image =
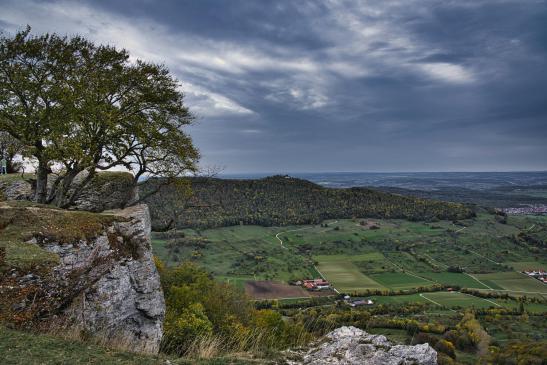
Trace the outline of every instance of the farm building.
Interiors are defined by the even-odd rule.
[[[330,289],[330,283],[327,281],[321,278],[322,279],[303,280],[303,287],[309,290],[323,290]]]
[[[545,270],[541,269],[527,269],[529,270],[525,270],[523,273],[542,282],[543,283],[547,283],[547,273]]]
[[[358,300],[351,302],[349,302],[349,304],[352,308],[353,307],[368,305],[373,305],[374,303],[372,300],[368,299],[364,299],[362,300]]]

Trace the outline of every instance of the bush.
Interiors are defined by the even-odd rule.
[[[435,344],[434,349],[447,355],[451,357],[451,358],[455,358],[456,357],[455,352],[455,348],[453,344],[449,341],[442,339]]]
[[[271,309],[257,310],[243,292],[228,284],[218,282],[196,265],[188,262],[174,268],[166,268],[160,260],[154,259],[159,270],[167,308],[164,326],[165,330],[162,346],[163,351],[180,355],[211,354],[217,355],[228,352],[249,351],[259,353],[299,345],[311,339],[311,335],[305,330],[303,325],[285,321],[280,313]]]

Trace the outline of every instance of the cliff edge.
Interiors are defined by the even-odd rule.
[[[148,208],[144,205],[106,212],[102,214],[62,210],[23,202],[0,202],[0,321],[15,327],[48,330],[75,337],[92,338],[103,344],[135,352],[157,353],[160,345],[165,306],[158,273],[153,261],[150,237],[151,224]]]

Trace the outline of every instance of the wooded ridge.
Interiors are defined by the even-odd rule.
[[[323,187],[305,180],[284,176],[273,176],[268,178],[243,180],[211,178],[189,178],[192,194],[185,197],[174,187],[166,186],[158,193],[145,200],[151,211],[154,230],[165,230],[172,227],[176,222],[177,228],[190,227],[208,228],[244,224],[253,224],[265,226],[276,226],[318,223],[326,219],[371,217],[376,218],[398,218],[412,220],[463,219],[473,216],[474,212],[468,207],[462,204],[423,199],[387,193],[366,188],[335,189]],[[144,194],[161,184],[161,179],[151,179],[140,188],[140,194]]]

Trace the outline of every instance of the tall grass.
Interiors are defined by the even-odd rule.
[[[302,326],[291,326],[290,333],[281,333],[275,330],[259,328],[253,328],[248,331],[241,332],[235,335],[229,336],[214,333],[200,336],[197,336],[187,343],[177,343],[167,338],[162,339],[161,351],[178,355],[184,357],[195,359],[208,359],[223,356],[245,356],[265,358],[275,358],[279,356],[282,351],[290,348],[301,347],[313,340],[315,337]]]

